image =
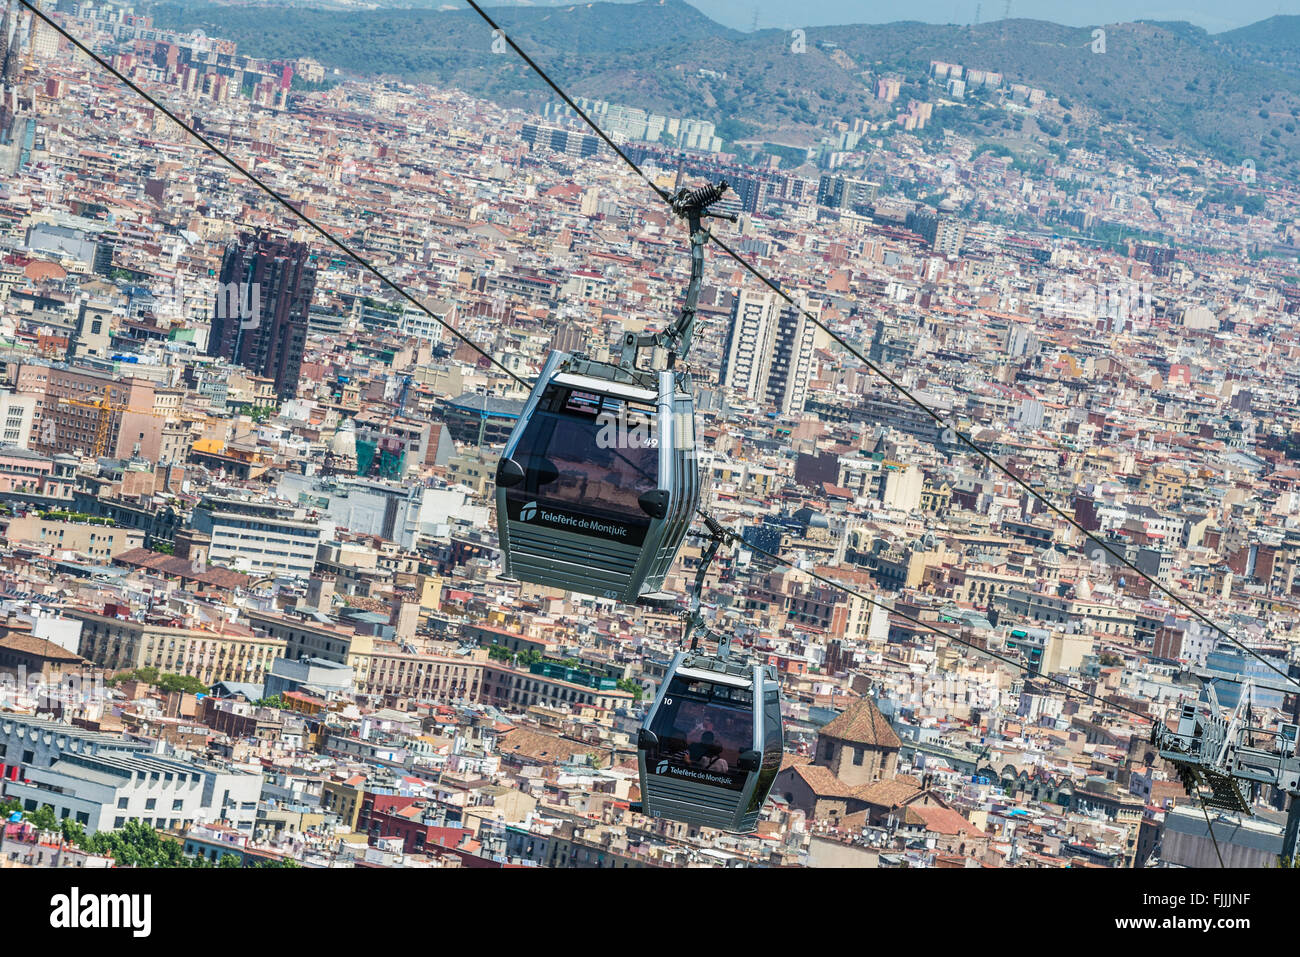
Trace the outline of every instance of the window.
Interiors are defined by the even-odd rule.
[[[145,803],[145,810],[154,810],[156,806],[156,799],[152,798],[148,798]]]
[[[22,756],[22,763],[25,765],[30,765],[34,763],[34,752],[31,750],[24,750]]]
[[[509,498],[516,508],[532,501],[598,513],[626,521],[648,524],[649,516],[639,507],[638,496],[658,486],[658,451],[657,447],[621,448],[611,447],[621,443],[604,441],[599,396],[577,392],[561,387],[549,386],[517,447],[516,458],[527,474],[523,483],[510,491]],[[621,401],[605,397],[606,416],[626,416]],[[648,431],[650,420],[647,416],[645,429],[637,431]]]
[[[173,801],[172,808],[173,811],[178,811],[183,809],[183,799],[177,799]]]
[[[858,746],[854,748],[853,762],[854,766],[862,766],[865,752],[864,747]]]
[[[709,772],[709,784],[737,789],[743,786],[746,776],[737,773],[740,755],[752,748],[754,735],[752,694],[749,689],[687,679],[679,677],[674,678],[655,718],[653,730],[660,740],[661,755],[671,768],[693,769],[693,773]]]
[[[129,797],[124,796],[118,799],[117,806],[118,809],[125,809],[128,807]]]

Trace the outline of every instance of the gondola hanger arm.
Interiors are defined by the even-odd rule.
[[[624,336],[620,365],[631,371],[637,370],[637,357],[641,350],[662,350],[668,368],[673,368],[677,362],[685,360],[690,350],[697,316],[698,299],[704,272],[704,248],[709,239],[709,233],[701,223],[706,217],[737,222],[735,215],[708,211],[709,207],[718,202],[729,187],[725,179],[716,183],[690,189],[684,187],[666,198],[675,215],[687,221],[691,247],[691,275],[681,313],[673,324],[660,332],[641,335],[629,333]]]

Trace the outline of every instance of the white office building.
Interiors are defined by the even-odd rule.
[[[772,292],[744,289],[735,298],[722,369],[723,388],[763,402],[783,413],[803,411],[812,373],[816,327],[797,309],[787,305]],[[814,317],[820,314],[820,304],[815,303],[804,306]]]
[[[158,829],[180,829],[195,823],[223,822],[251,836],[255,825],[262,784],[262,775],[150,755],[145,745],[51,721],[7,715],[0,723],[0,740],[5,746],[5,766],[20,768],[19,773],[4,782],[4,798],[17,800],[27,811],[48,805],[59,819],[71,819],[83,825],[87,833],[121,828],[130,819]]]

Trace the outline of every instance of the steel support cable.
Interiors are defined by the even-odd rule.
[[[172,111],[27,0],[17,0],[91,60],[206,147],[328,242],[360,265],[384,285],[455,336],[526,390],[530,387],[526,381],[380,271],[368,259],[352,249]],[[1095,543],[1143,577],[1164,594],[1284,678],[1289,677],[1099,539],[968,438],[952,430],[961,441]],[[947,427],[941,417],[819,320],[710,231],[707,237],[789,304],[935,420],[937,424]],[[667,203],[672,198],[646,175],[516,43],[472,0],[466,0],[597,135]],[[1022,664],[903,613],[817,573],[804,572],[826,584],[852,594],[935,633],[1031,674]],[[1038,676],[1061,686],[1070,694],[1080,694],[1144,720],[1151,718],[1048,676]],[[795,567],[789,561],[746,542],[745,546],[790,567]],[[1223,863],[1204,801],[1208,828],[1222,867]]]
[[[1067,694],[1082,695],[1101,704],[1145,721],[1158,722],[1159,717],[1143,714],[1125,706],[1116,704],[1088,691],[1074,687],[1065,682],[1048,675],[1033,674],[1024,663],[1000,654],[944,630],[930,623],[900,611],[889,605],[817,572],[799,568],[790,561],[751,543],[746,542],[724,525],[724,534],[733,544],[756,551],[787,567],[808,575],[829,586],[859,598],[871,605],[887,611],[942,637],[972,649],[988,657],[1011,666],[1031,678],[1041,678],[1064,689]],[[1205,814],[1208,829],[1221,868],[1225,866],[1204,798],[1198,792],[1196,796]]]
[[[827,585],[900,617],[933,633],[1021,671],[1029,678],[1039,678],[1063,688],[1067,694],[1082,695],[1106,707],[1120,711],[1144,721],[1156,722],[1161,719],[1112,702],[1086,690],[1074,687],[1063,681],[1048,675],[1033,674],[1025,663],[1000,654],[899,610],[860,591],[812,570],[802,569],[789,560],[744,540],[728,527],[722,526],[724,536],[734,545],[755,551],[787,567],[809,576]],[[1205,814],[1207,825],[1221,868],[1225,866],[1204,798],[1198,792],[1196,796]],[[702,512],[698,513],[713,525],[717,522]]]
[[[1245,644],[1101,539],[972,440],[949,426],[940,415],[841,336],[796,302],[792,297],[711,231],[705,230],[709,238],[742,267],[801,314],[933,420],[943,431],[949,433],[1089,540],[1148,582],[1153,587],[1231,643],[1257,660],[1270,670],[1290,683],[1300,692],[1300,683],[1256,651]],[[666,202],[671,204],[669,195],[655,184],[648,177],[563,90],[474,0],[465,0],[492,28],[584,122],[598,136]]]
[[[840,335],[816,318],[724,242],[710,232],[708,237],[749,272],[827,334],[846,350],[932,419],[935,423],[953,436],[997,470],[1009,478],[1023,490],[1110,555],[1135,572],[1152,586],[1233,644],[1249,654],[1292,685],[1300,692],[1300,683],[1256,651],[1245,644],[1100,538],[972,440],[949,426],[938,413],[868,358]]]
[[[530,389],[530,384],[385,275],[367,259],[336,237],[202,134],[180,119],[165,106],[119,71],[28,0],[17,0],[106,71],[170,119],[331,244],[362,266],[382,283],[470,347],[523,388]],[[1236,638],[1099,538],[967,437],[949,429],[964,444],[1100,547],[1139,575],[1154,587],[1222,636],[1300,690],[1300,684],[1260,654]],[[821,329],[940,425],[946,426],[941,416],[868,359],[844,339],[799,305],[783,290],[710,231],[709,238],[748,271]],[[545,73],[473,0],[466,0],[507,42],[624,161],[666,201],[670,199]]]
[[[820,582],[897,616],[929,631],[1022,671],[1029,677],[1043,680],[1061,687],[1071,694],[1082,695],[1115,710],[1121,711],[1144,721],[1155,721],[1153,717],[1122,705],[1111,702],[1093,693],[1073,686],[1052,676],[1032,673],[1024,663],[986,648],[902,611],[853,587],[846,585],[816,571],[800,568],[790,560],[745,540],[732,529],[722,526],[724,536],[735,546],[757,552],[787,567],[808,575]],[[699,515],[715,522],[712,518],[701,511]]]

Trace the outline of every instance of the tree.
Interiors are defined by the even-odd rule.
[[[222,868],[240,868],[243,866],[240,858],[233,854],[229,853],[223,853],[220,857],[217,867]]]
[[[239,409],[239,414],[251,417],[255,422],[259,424],[265,421],[274,414],[274,409],[268,407],[256,406],[249,404],[242,404]]]
[[[203,694],[208,692],[209,687],[196,677],[176,674],[163,674],[156,684],[159,689],[166,692],[177,691],[192,694]]]
[[[644,694],[644,689],[640,683],[630,679],[619,679],[615,682],[617,688],[633,695],[634,700],[639,702]]]
[[[193,694],[206,693],[210,688],[196,677],[169,673],[160,673],[156,667],[147,666],[118,674],[109,680],[108,685],[113,686],[125,681],[139,680],[166,692],[177,691]]]
[[[84,846],[87,836],[83,825],[74,819],[69,818],[62,821],[62,834],[63,838],[68,844],[79,847]]]
[[[50,805],[43,805],[34,811],[26,812],[24,816],[27,822],[39,830],[57,832],[61,830],[61,822]]]
[[[110,832],[100,831],[88,838],[84,846],[89,853],[111,855],[119,867],[167,867],[178,868],[200,866],[185,856],[180,842],[163,836],[153,828],[136,819],[127,821],[121,829]]]

